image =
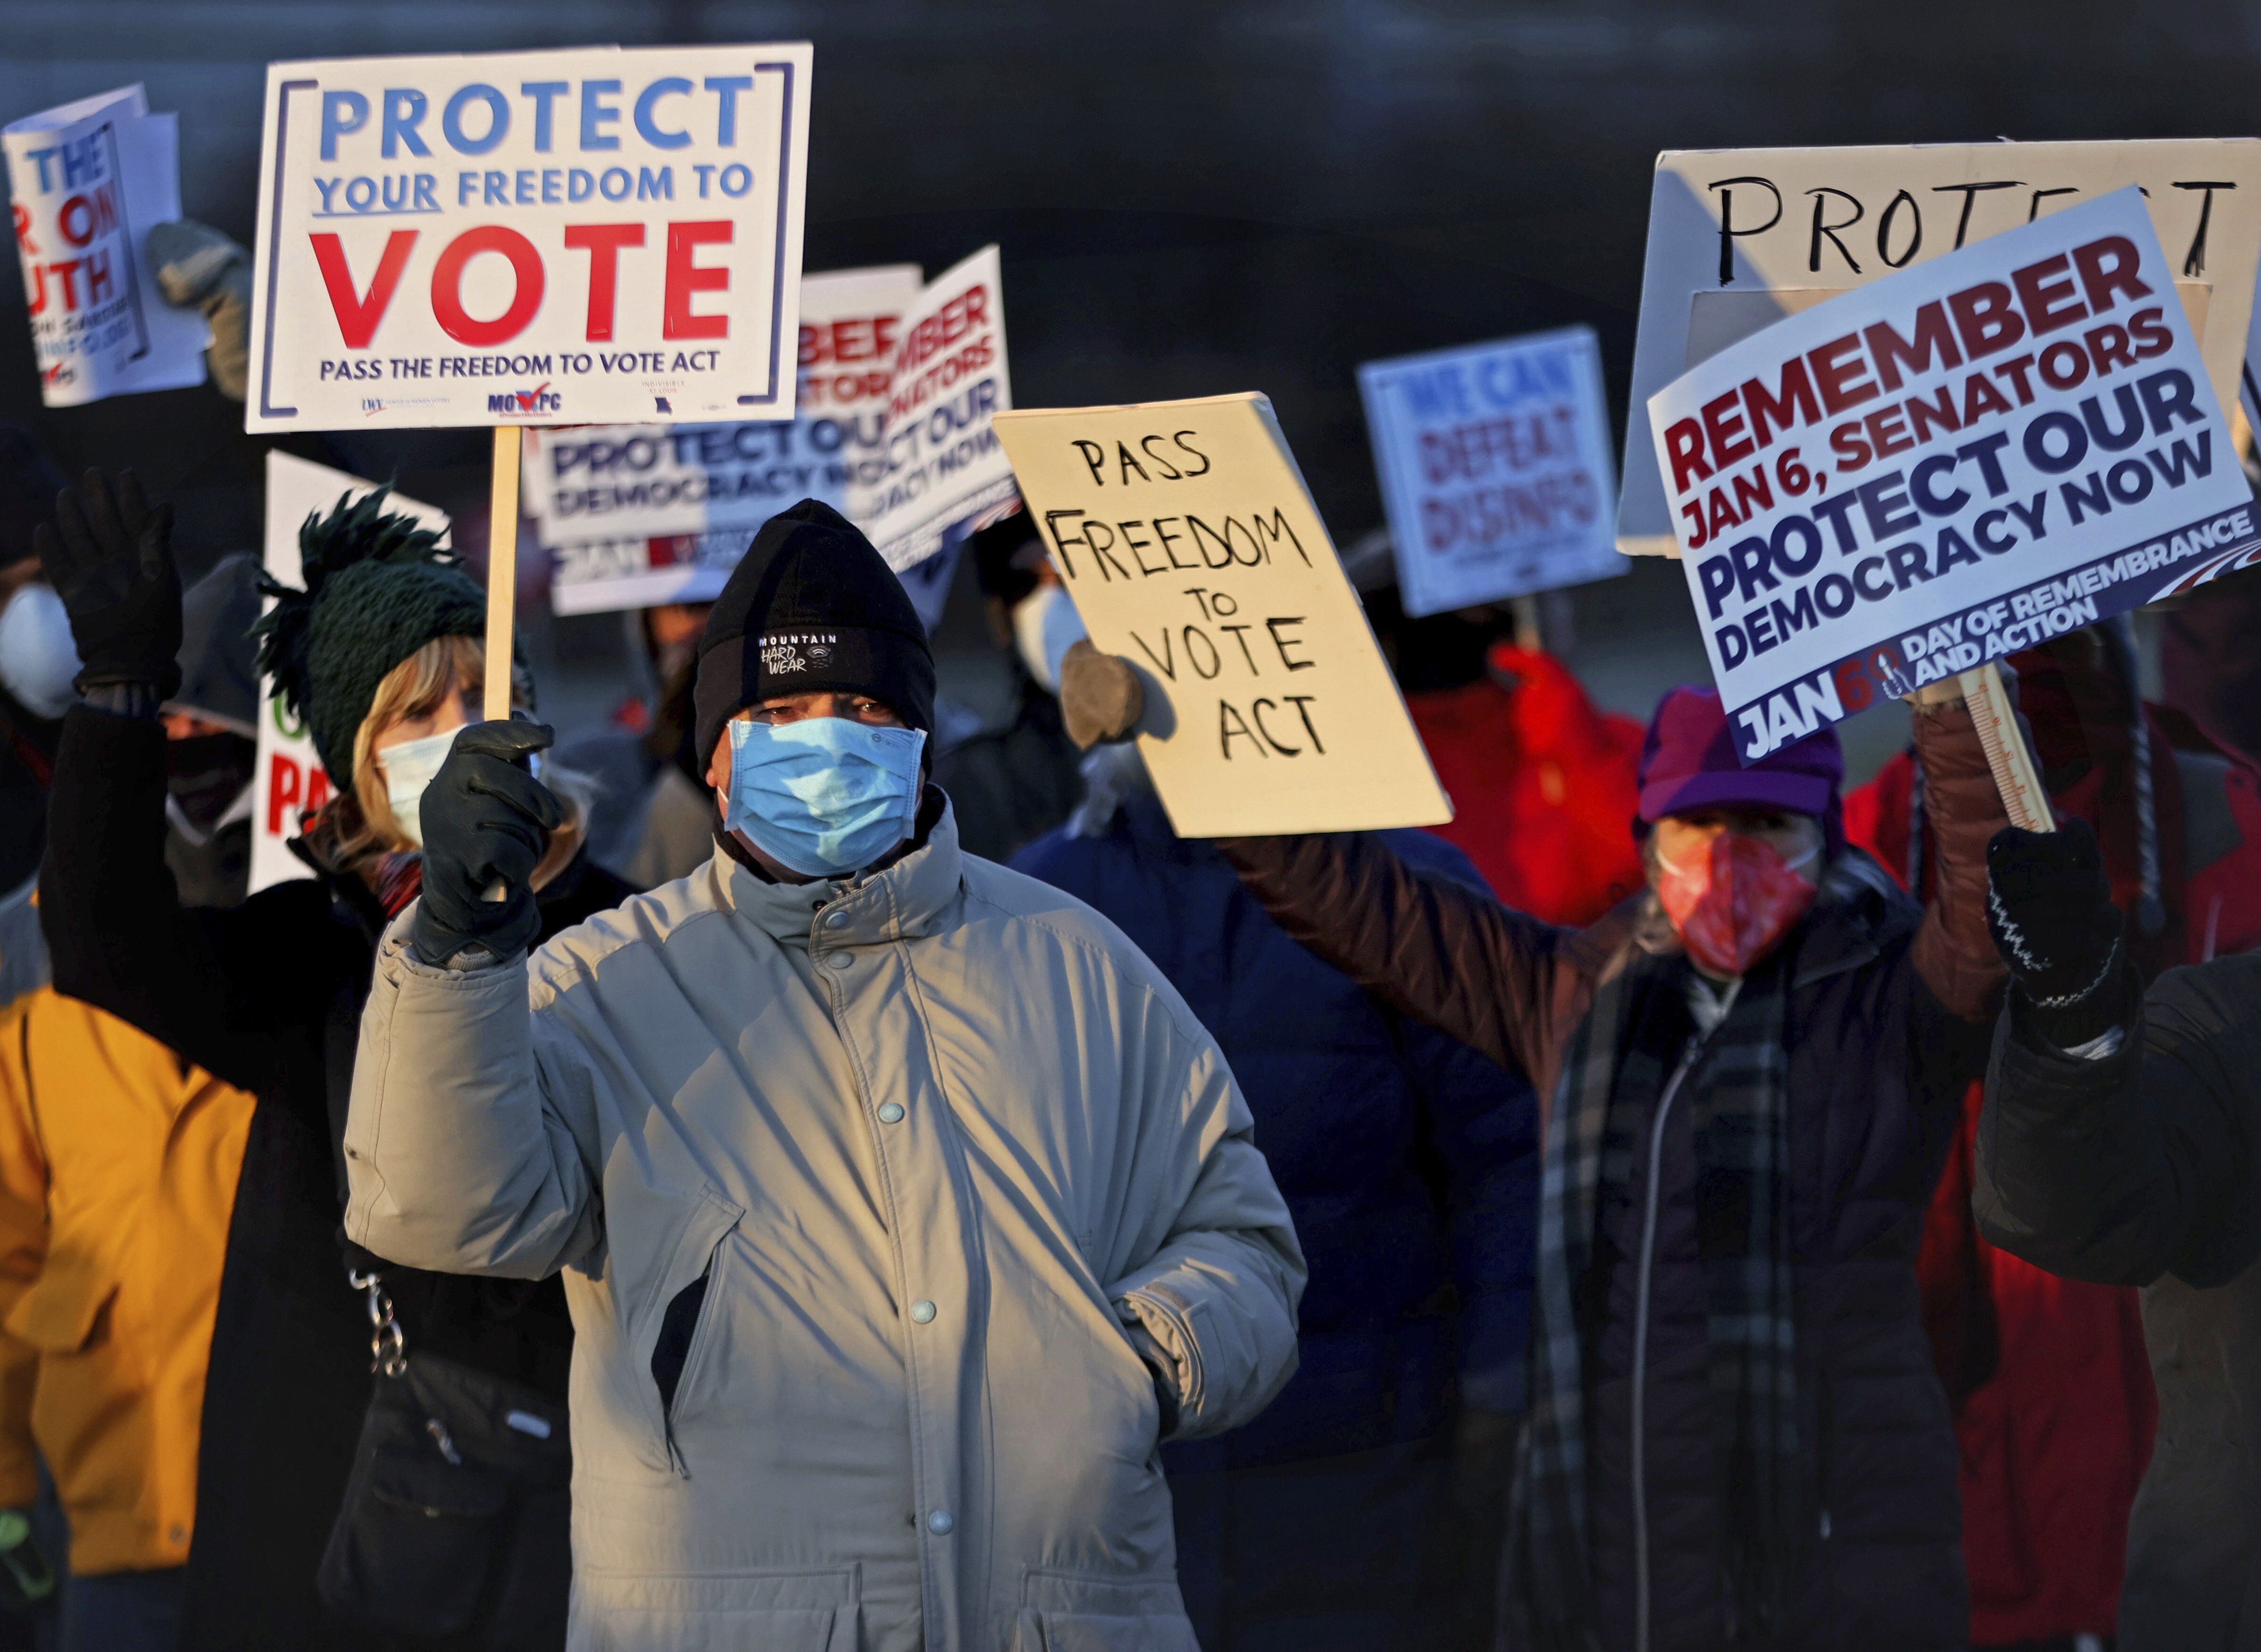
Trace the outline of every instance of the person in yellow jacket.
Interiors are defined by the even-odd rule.
[[[27,887],[0,902],[0,1510],[28,1510],[37,1496],[39,1460],[51,1474],[71,1533],[61,1637],[64,1652],[151,1652],[172,1647],[195,1518],[200,1425],[208,1357],[233,1204],[255,1101],[129,1024],[46,986],[46,957]],[[233,830],[249,786],[254,688],[246,630],[257,612],[251,557],[230,557],[184,599],[183,688],[165,707],[173,773],[169,857],[185,894],[218,905],[243,898],[244,830]]]

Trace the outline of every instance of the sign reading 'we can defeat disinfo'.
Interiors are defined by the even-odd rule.
[[[247,427],[266,429],[786,419],[793,413],[811,47],[790,45],[334,60],[269,65],[263,132]]]

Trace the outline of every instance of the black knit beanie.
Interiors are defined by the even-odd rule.
[[[354,501],[343,497],[327,516],[310,515],[299,531],[303,592],[262,576],[260,589],[277,601],[254,629],[262,641],[258,669],[271,675],[288,710],[306,726],[335,790],[350,794],[355,740],[382,680],[392,669],[435,637],[484,635],[485,593],[438,542],[439,535],[408,516],[383,510],[388,490],[380,487]]]
[[[714,751],[726,722],[739,710],[771,696],[821,690],[865,694],[885,704],[912,729],[932,730],[936,669],[924,627],[897,577],[863,534],[831,507],[805,499],[763,524],[709,613],[700,643],[694,696],[696,753],[702,760]]]

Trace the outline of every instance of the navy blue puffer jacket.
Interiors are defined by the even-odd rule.
[[[1445,1036],[1382,1007],[1278,929],[1209,842],[1179,840],[1151,795],[1128,799],[1104,835],[1080,838],[1057,830],[1023,850],[1012,865],[1087,901],[1119,925],[1166,975],[1224,1048],[1256,1118],[1256,1138],[1289,1205],[1310,1264],[1296,1376],[1256,1423],[1221,1439],[1164,1447],[1177,1509],[1180,1580],[1204,1652],[1448,1644],[1491,1597],[1483,1509],[1505,1489],[1468,1483],[1478,1452],[1454,1462],[1454,1439],[1522,1409],[1536,1196],[1536,1108],[1525,1081]],[[1482,882],[1460,851],[1426,832],[1380,833],[1406,863],[1481,892]]]

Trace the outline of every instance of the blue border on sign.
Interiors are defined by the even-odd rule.
[[[774,241],[769,387],[765,394],[755,396],[741,395],[736,399],[740,406],[775,406],[781,394],[781,335],[783,277],[788,217],[789,183],[792,163],[790,151],[794,90],[793,64],[789,61],[781,63],[756,61],[752,66],[756,74],[777,73],[784,76],[779,147],[778,202]]]
[[[764,394],[738,396],[739,406],[774,407],[782,397],[782,299],[790,201],[791,150],[794,89],[793,62],[757,61],[751,66],[756,74],[772,73],[783,75],[772,291],[772,334],[767,390]],[[289,98],[293,91],[317,88],[319,81],[309,79],[283,83],[278,98],[269,237],[270,255],[260,390],[262,418],[296,418],[298,408],[276,406],[271,400],[276,292],[278,288]]]
[[[284,173],[284,146],[287,135],[289,97],[294,90],[315,89],[319,83],[314,79],[284,82],[280,88],[275,136],[273,198],[270,204],[269,268],[262,345],[260,406],[262,418],[297,418],[298,407],[276,407],[271,399],[276,294],[279,278]]]

